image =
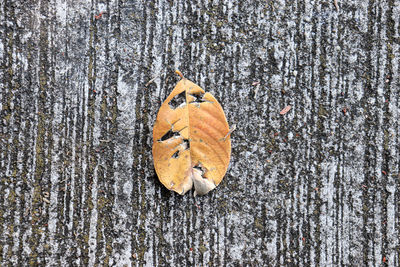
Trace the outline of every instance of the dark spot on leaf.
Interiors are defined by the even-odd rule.
[[[184,90],[183,92],[173,97],[171,101],[169,102],[169,106],[173,109],[174,109],[178,108],[181,104],[186,103],[186,95]]]

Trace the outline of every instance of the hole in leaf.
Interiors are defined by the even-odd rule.
[[[207,179],[207,178],[203,176],[206,171],[206,170],[202,165],[200,162],[198,163],[192,168],[196,169],[201,172],[201,174],[202,178]]]
[[[170,130],[161,137],[158,141],[164,141],[169,139],[173,137],[179,136],[179,132],[175,132],[170,129]]]
[[[192,101],[189,102],[191,103],[200,103],[207,102],[203,99],[203,95],[205,94],[199,93],[195,93],[197,94],[192,94],[190,95],[194,97],[194,100]]]
[[[193,94],[189,94],[196,99],[194,99],[194,100],[189,103],[200,103],[207,102],[207,101],[203,99],[204,93],[197,93]]]
[[[183,92],[173,97],[171,101],[169,102],[169,106],[173,109],[175,109],[186,103],[186,98],[185,91],[183,91]]]
[[[179,157],[179,150],[177,150],[172,156],[172,158],[176,158],[175,159]]]
[[[199,170],[199,171],[203,172],[202,168],[198,165],[196,165],[192,168]]]
[[[184,149],[185,150],[191,149],[190,148],[190,143],[188,139],[183,139],[183,144],[182,142]]]

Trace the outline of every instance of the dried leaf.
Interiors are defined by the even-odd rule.
[[[281,109],[280,115],[285,115],[289,110],[290,112],[291,106],[292,105],[290,105],[286,106],[282,111]]]
[[[160,108],[153,130],[153,156],[155,169],[161,183],[169,189],[183,195],[195,185],[195,195],[204,195],[217,186],[222,180],[227,170],[230,161],[231,147],[229,127],[223,109],[216,99],[197,85],[183,77],[181,73],[176,71],[182,78]]]

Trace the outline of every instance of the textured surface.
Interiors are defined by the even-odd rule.
[[[234,0],[194,1],[189,5],[181,1],[43,1],[18,1],[2,0],[0,4],[0,58],[1,62],[0,83],[0,265],[48,264],[53,266],[106,264],[155,266],[176,263],[186,266],[263,264],[274,265],[350,265],[363,266],[400,265],[400,229],[399,124],[400,2],[396,0],[337,0],[317,1],[266,1]],[[175,68],[215,96],[223,106],[230,124],[237,123],[237,128],[232,137],[232,159],[226,176],[220,185],[208,195],[194,199],[191,193],[181,196],[164,188],[155,176],[151,157],[152,127],[158,109],[175,84]],[[278,114],[287,104],[293,107],[284,115]]]

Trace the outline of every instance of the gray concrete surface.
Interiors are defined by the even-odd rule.
[[[2,0],[0,4],[0,87],[0,266],[92,266],[96,265],[129,266],[400,266],[399,228],[400,196],[399,126],[400,0],[336,0],[314,1],[286,0],[132,1],[124,0],[94,1],[50,0],[32,1]],[[230,124],[238,124],[232,136],[232,157],[228,173],[218,188],[204,197],[193,198],[192,192],[181,196],[164,188],[155,175],[151,156],[152,127],[157,111],[177,80],[175,69],[213,94],[222,104]],[[278,114],[287,104],[293,107],[284,115]]]

